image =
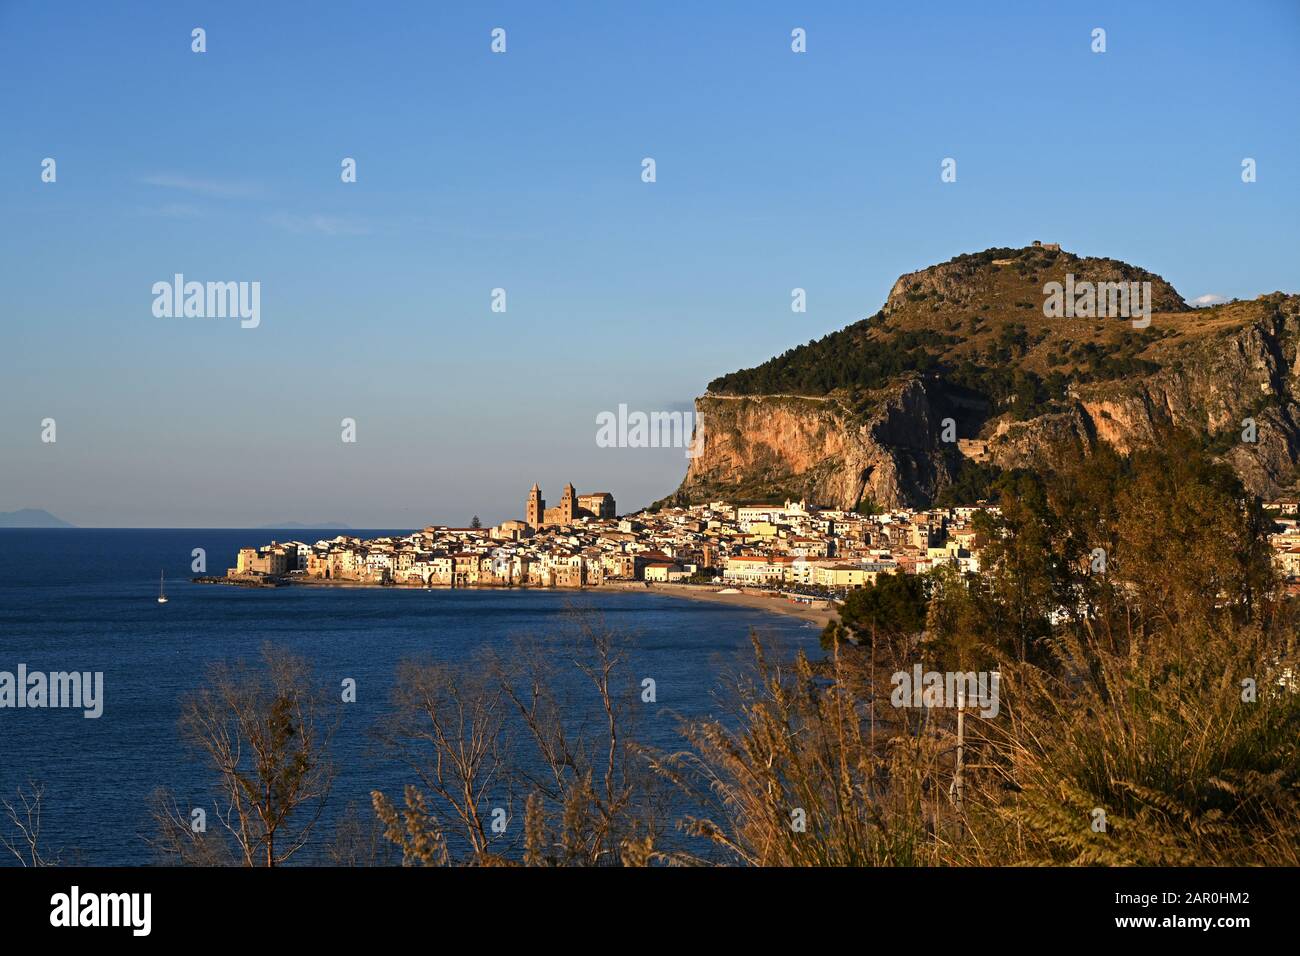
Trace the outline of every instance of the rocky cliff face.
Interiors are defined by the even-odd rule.
[[[1164,426],[1184,427],[1235,468],[1250,491],[1269,497],[1295,488],[1300,460],[1300,349],[1300,296],[1273,295],[1205,310],[1188,310],[1180,296],[1158,277],[1114,260],[1045,255],[1040,251],[991,250],[900,278],[881,314],[755,369],[722,378],[695,404],[703,425],[703,447],[671,501],[682,502],[800,498],[845,509],[864,505],[925,507],[973,460],[998,468],[1049,467],[1065,445],[1090,448],[1102,440],[1126,452],[1153,441]],[[1156,309],[1150,328],[1137,333],[1118,320],[1049,320],[1040,313],[1042,281],[1066,269],[1091,281],[1150,280]],[[873,372],[899,361],[916,367],[866,383],[855,369],[866,357]],[[796,385],[775,395],[756,386],[771,380]],[[1256,441],[1242,440],[1253,420]],[[891,355],[886,364],[869,357]]]
[[[935,384],[914,376],[896,383],[869,416],[859,416],[832,397],[764,396],[704,396],[695,402],[703,436],[700,455],[692,460],[679,494],[682,500],[701,501],[721,498],[745,500],[793,498],[851,507],[868,500],[885,505],[924,503],[928,491],[953,478],[951,457],[931,439],[939,427],[930,393]]]
[[[1267,296],[1253,302],[1254,319],[1221,335],[1191,342],[1164,358],[1168,364],[1148,377],[1081,388],[1078,405],[1094,436],[1124,452],[1153,441],[1157,426],[1171,424],[1210,439],[1251,491],[1270,498],[1295,486],[1300,455],[1300,409],[1296,401],[1300,371],[1297,365],[1297,342],[1300,338],[1300,296]],[[1248,420],[1254,423],[1254,442],[1243,439]]]

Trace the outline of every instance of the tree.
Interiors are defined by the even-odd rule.
[[[955,478],[953,482],[942,487],[934,499],[934,507],[939,508],[949,508],[964,505],[970,505],[990,497],[992,486],[1002,472],[996,465],[977,462],[959,455]]]
[[[925,581],[916,574],[881,574],[875,582],[850,592],[840,610],[839,619],[828,624],[822,635],[823,646],[829,648],[835,640],[869,641],[874,644],[877,637],[890,640],[919,634],[925,625],[928,600]]]
[[[989,631],[997,616],[991,609],[992,598],[986,582],[977,575],[963,575],[952,565],[944,565],[930,574],[930,599],[926,622],[927,639],[925,647],[926,655],[940,670],[964,671],[997,663],[997,636]]]
[[[996,483],[1000,513],[980,512],[972,524],[989,542],[981,562],[992,596],[990,608],[995,616],[989,623],[988,633],[1000,635],[1000,652],[1024,661],[1039,650],[1040,643],[1050,635],[1052,615],[1062,606],[1063,563],[1056,547],[1060,535],[1057,517],[1049,506],[1044,479],[1036,473],[1021,471],[1004,474]]]
[[[854,508],[854,513],[864,516],[871,516],[883,513],[885,509],[880,506],[874,499],[869,496],[864,496]]]
[[[384,748],[414,772],[424,790],[408,785],[405,792],[405,827],[397,826],[397,810],[381,791],[372,792],[373,807],[386,828],[386,835],[403,850],[403,863],[442,864],[449,858],[445,820],[454,820],[472,859],[482,863],[499,837],[491,830],[492,797],[500,800],[505,778],[507,700],[498,683],[480,661],[458,664],[407,661],[400,664],[393,694],[394,709],[378,730]],[[435,807],[427,807],[425,792],[433,794]]]
[[[482,523],[478,515],[476,513],[472,518],[470,525],[471,528],[475,529],[479,529],[482,527]]]
[[[1000,514],[979,513],[975,526],[990,542],[983,556],[983,581],[989,588],[988,616],[983,628],[989,635],[1003,634],[1001,653],[1023,660],[1040,653],[1054,626],[1071,623],[1105,636],[1115,647],[1157,626],[1193,621],[1209,624],[1258,622],[1274,589],[1267,536],[1270,522],[1228,466],[1213,460],[1188,432],[1167,428],[1158,432],[1154,444],[1123,457],[1104,443],[1086,453],[1064,454],[1050,473],[1008,472],[996,484]]]
[[[44,784],[34,781],[29,781],[27,788],[19,787],[14,800],[4,799],[0,803],[7,826],[0,824],[0,844],[16,857],[21,865],[34,867],[57,866],[60,861],[58,853],[52,855],[41,847],[41,818],[45,792]]]
[[[268,644],[263,648],[261,669],[217,663],[210,668],[206,685],[183,700],[180,727],[183,739],[204,758],[215,775],[216,798],[212,808],[216,826],[206,827],[206,810],[184,813],[175,798],[165,790],[155,794],[153,814],[158,833],[150,842],[168,862],[207,865],[225,862],[269,867],[283,864],[305,846],[326,805],[335,772],[328,750],[338,720],[331,721],[324,692],[315,686],[307,661]]]
[[[667,859],[655,846],[660,834],[657,780],[632,732],[636,707],[631,702],[639,692],[617,635],[589,614],[576,613],[577,639],[566,650],[586,692],[557,694],[557,687],[575,687],[558,673],[555,645],[520,642],[504,660],[490,655],[452,664],[407,662],[400,667],[392,712],[381,726],[380,737],[388,750],[414,772],[420,785],[407,784],[401,807],[379,790],[371,795],[386,838],[401,852],[404,865],[495,864],[517,858],[537,866],[642,865]],[[493,817],[500,810],[505,814],[498,828]],[[522,804],[522,827],[513,819]]]
[[[1161,435],[1158,446],[1133,453],[1132,478],[1116,495],[1116,573],[1136,600],[1145,624],[1196,621],[1221,625],[1231,618],[1241,623],[1256,620],[1265,595],[1272,590],[1274,578],[1267,535],[1271,525],[1255,497],[1247,494],[1235,473],[1227,465],[1212,460],[1189,434],[1180,431]]]

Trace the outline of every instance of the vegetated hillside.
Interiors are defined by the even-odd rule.
[[[1252,491],[1269,496],[1294,487],[1300,448],[1300,409],[1293,400],[1300,335],[1300,296],[1277,294],[1194,311],[1163,278],[1124,262],[1032,246],[990,249],[902,276],[877,314],[752,368],[720,376],[697,402],[705,439],[673,501],[799,497],[838,507],[923,505],[973,499],[1000,468],[1048,465],[1064,443],[1088,447],[1102,439],[1125,451],[1149,441],[1167,424],[1188,429],[1234,466]],[[1044,315],[1045,284],[1065,281],[1068,273],[1075,282],[1149,282],[1151,298],[1150,326],[1138,328],[1125,318],[1049,318]],[[1258,441],[1240,441],[1245,418],[1256,420]],[[953,419],[959,442],[944,441],[946,419]]]

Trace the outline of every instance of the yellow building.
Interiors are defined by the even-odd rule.
[[[688,572],[675,562],[651,562],[644,565],[644,580],[648,582],[655,582],[664,583],[681,581],[690,576]]]
[[[865,568],[846,565],[837,565],[826,567],[818,567],[816,571],[816,583],[821,586],[833,588],[860,588],[866,585],[868,581],[869,573]]]
[[[239,575],[253,574],[257,575],[280,576],[286,574],[296,567],[296,551],[292,557],[282,549],[271,548],[261,552],[253,548],[245,548],[238,551],[235,573]]]

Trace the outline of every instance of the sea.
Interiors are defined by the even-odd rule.
[[[181,739],[178,723],[183,698],[203,685],[209,666],[218,662],[255,664],[268,641],[308,660],[321,687],[339,695],[341,718],[330,748],[337,776],[318,832],[322,842],[349,807],[368,815],[372,790],[382,790],[398,803],[413,774],[377,744],[373,728],[390,711],[395,672],[402,661],[467,662],[491,651],[507,657],[521,640],[533,642],[554,659],[559,698],[578,700],[592,696],[574,665],[579,627],[595,622],[616,633],[627,666],[616,691],[637,708],[637,741],[660,750],[680,749],[682,720],[734,717],[728,688],[753,658],[749,635],[755,630],[772,654],[821,656],[816,626],[790,616],[650,593],[601,590],[344,588],[298,586],[258,589],[192,582],[195,549],[203,549],[209,574],[222,575],[240,548],[277,541],[332,539],[338,530],[0,529],[0,672],[103,672],[102,716],[88,720],[80,709],[0,708],[0,798],[14,804],[19,792],[43,787],[39,843],[63,862],[95,866],[146,865],[159,861],[149,844],[151,794],[163,787],[183,798],[209,789],[213,771]],[[314,845],[294,859],[303,864],[326,862]],[[347,680],[355,682],[355,702],[340,703]],[[364,537],[407,532],[373,529],[345,532]],[[17,857],[0,847],[0,865],[20,865]],[[654,703],[644,702],[646,677],[654,681]],[[163,573],[168,603],[157,602]],[[15,835],[11,822],[0,816],[0,827]]]

